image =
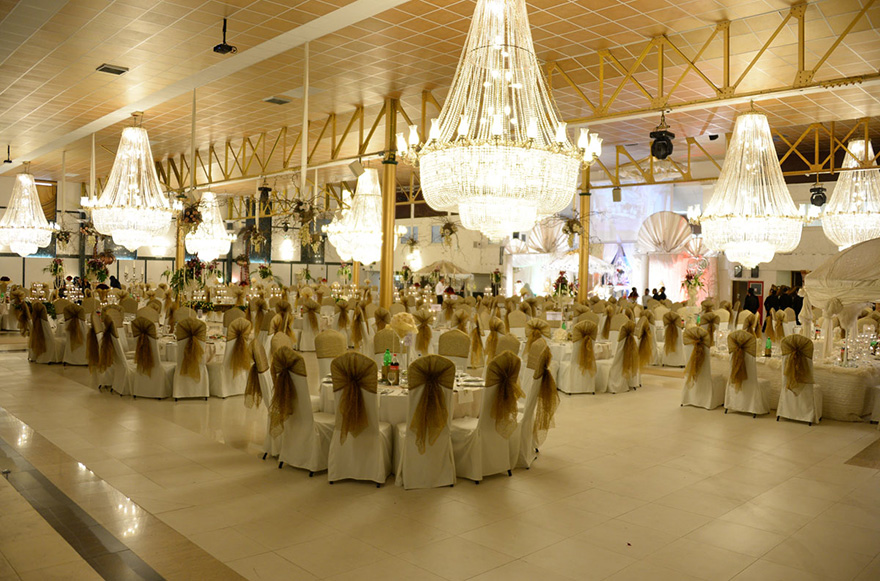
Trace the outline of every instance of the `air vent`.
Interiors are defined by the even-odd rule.
[[[278,105],[282,105],[290,103],[290,99],[288,99],[281,97],[274,96],[264,99],[264,103],[265,102]]]
[[[105,63],[96,68],[97,71],[112,74],[117,76],[126,73],[129,69],[126,67],[119,66]]]

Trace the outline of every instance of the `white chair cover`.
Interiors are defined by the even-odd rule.
[[[206,347],[205,342],[195,339],[201,343],[203,355],[199,364],[199,380],[180,374],[181,366],[189,339],[181,339],[177,345],[177,357],[176,366],[173,378],[173,396],[175,400],[181,398],[196,398],[201,397],[206,398],[210,396],[210,391],[208,375],[206,363]]]
[[[226,340],[225,350],[222,362],[214,362],[207,364],[209,379],[209,388],[211,396],[223,398],[245,394],[248,373],[244,370],[232,370],[232,355],[238,341],[245,340],[243,336],[236,339]]]
[[[761,415],[769,413],[768,392],[768,383],[758,380],[755,355],[749,349],[745,347],[743,356],[745,365],[746,377],[741,384],[739,391],[729,377],[727,382],[724,405],[726,413],[730,411]],[[743,341],[743,334],[748,335],[748,331],[738,331],[731,334],[728,339],[731,352],[733,351],[733,341]]]
[[[176,364],[172,362],[162,362],[159,354],[158,343],[155,338],[147,337],[153,357],[154,365],[150,371],[149,375],[138,373],[137,364],[133,366],[131,378],[131,392],[134,397],[141,397],[163,399],[172,395],[172,387],[174,372]]]
[[[700,369],[695,378],[686,376],[682,390],[681,406],[693,406],[711,410],[723,405],[725,394],[725,382],[723,376],[719,375],[713,377],[711,373],[711,363],[710,350],[705,341],[684,345],[684,351],[688,362],[692,359],[695,349],[701,349],[703,353],[703,361]]]
[[[786,342],[793,340],[798,341],[803,338],[785,337],[782,347],[783,351],[782,384],[777,409],[777,419],[782,418],[805,422],[811,425],[820,421],[823,413],[823,406],[822,391],[820,387],[811,382],[807,383],[802,383],[795,381],[793,390],[787,387],[788,379],[786,374],[792,354],[786,353]],[[809,353],[804,362],[807,368],[807,377],[812,380],[813,374],[812,345],[810,344],[808,349]]]
[[[48,320],[35,319],[31,322],[35,325],[41,325],[46,346],[46,351],[39,356],[35,356],[29,344],[28,349],[28,358],[38,364],[47,364],[59,362],[63,353],[59,353],[59,348],[63,348],[63,344],[57,341],[50,324]]]
[[[86,338],[87,328],[85,320],[79,320],[77,324],[80,326],[81,335],[83,339],[81,344],[74,349],[71,347],[69,339],[64,342],[63,353],[62,360],[64,364],[71,365],[78,365],[82,366],[87,365],[86,352]],[[69,321],[64,321],[60,324],[66,328]]]

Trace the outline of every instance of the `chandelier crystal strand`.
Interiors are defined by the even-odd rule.
[[[214,193],[210,192],[203,192],[199,204],[202,216],[202,221],[194,231],[188,234],[185,239],[186,250],[192,254],[197,254],[202,261],[210,262],[229,252],[233,238],[228,232],[220,211],[219,204]]]
[[[116,157],[106,186],[92,208],[92,215],[95,227],[100,233],[112,236],[115,242],[133,251],[140,247],[149,245],[153,237],[163,233],[171,221],[173,212],[171,203],[161,188],[156,171],[146,130],[141,127],[127,127],[123,131]]]
[[[459,211],[464,228],[479,230],[493,239],[499,239],[516,230],[529,230],[535,223],[539,213],[552,214],[568,206],[576,189],[581,162],[591,163],[601,151],[601,139],[583,130],[577,145],[571,142],[548,90],[546,81],[536,58],[524,0],[479,0],[451,89],[438,119],[433,120],[426,144],[419,149],[417,129],[412,127],[409,142],[398,135],[398,147],[407,158],[409,146],[416,146],[412,155],[420,165],[420,180],[426,201],[432,208],[443,211]]]
[[[358,179],[356,190],[349,210],[343,212],[341,219],[334,220],[328,228],[328,238],[344,261],[354,260],[366,265],[377,261],[381,258],[382,242],[382,198],[377,169],[368,168]]]
[[[16,175],[12,193],[9,203],[0,222],[0,243],[4,244],[17,254],[24,257],[34,254],[39,248],[47,246],[51,241],[54,228],[47,220],[41,205],[34,178],[26,166],[25,172]]]
[[[755,112],[745,112],[737,118],[731,141],[711,200],[699,220],[706,245],[711,249],[724,252],[729,260],[750,268],[773,259],[776,252],[792,252],[799,244],[803,223],[803,219],[792,199],[784,181],[766,115]]]
[[[837,245],[841,251],[857,243],[880,237],[880,171],[876,168],[841,172],[828,202],[821,217],[823,230],[828,238]],[[860,167],[865,157],[865,142],[862,138],[849,141],[847,151],[842,168],[847,169]],[[874,152],[872,145],[867,142],[867,159],[873,167]]]

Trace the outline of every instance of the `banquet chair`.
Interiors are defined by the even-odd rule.
[[[91,313],[89,316],[89,324],[87,329],[86,342],[86,357],[90,378],[89,386],[101,390],[104,386],[109,387],[112,380],[112,371],[103,367],[100,357],[100,342],[104,329],[104,324],[99,313]],[[58,349],[63,351],[63,340],[56,339]]]
[[[84,297],[82,301],[82,307],[86,314],[96,312],[98,309],[98,299],[91,297]],[[54,312],[59,313],[57,305]],[[69,300],[66,304],[71,304]],[[60,299],[63,300],[68,300],[66,299]]]
[[[63,349],[62,362],[66,365],[87,365],[85,344],[86,333],[85,312],[79,305],[73,304],[69,304],[63,312],[66,339]]]
[[[138,302],[135,298],[131,297],[127,297],[119,303],[123,310],[125,314],[130,314],[135,315],[138,310]]]
[[[390,305],[389,309],[389,313],[393,316],[400,313],[406,312],[406,308],[403,304],[398,302],[395,302]]]
[[[280,445],[278,453],[279,468],[286,464],[309,471],[310,478],[315,472],[327,470],[330,444],[334,429],[334,418],[330,413],[314,412],[310,406],[304,405],[310,398],[305,361],[302,356],[286,345],[280,349],[273,355],[271,371],[273,386],[273,393],[269,411],[270,420],[269,435],[273,437],[280,437]]]
[[[532,379],[536,369],[540,361],[541,354],[547,346],[546,340],[542,337],[536,340],[531,344],[527,350],[524,346],[520,361],[525,363],[520,366],[519,382],[523,395],[518,402],[518,410],[522,411],[524,404],[524,399],[528,394],[532,388],[533,383]]]
[[[416,312],[417,306],[416,298],[412,296],[408,296],[403,299],[403,303],[406,310],[404,311],[412,314]]]
[[[439,336],[438,345],[438,354],[447,358],[455,364],[457,370],[463,373],[467,371],[468,361],[468,357],[470,350],[470,341],[467,334],[457,329],[444,332]]]
[[[417,329],[414,345],[414,353],[418,356],[430,355],[432,348],[431,343],[433,335],[432,331],[432,327],[434,320],[434,316],[432,312],[424,308],[413,314]]]
[[[619,330],[622,325],[631,320],[625,313],[619,313],[612,316],[610,323],[610,328],[608,340],[612,345],[616,345]]]
[[[375,315],[378,308],[377,304],[371,303],[367,303],[364,310],[368,325],[372,333],[375,329]]]
[[[267,304],[270,309],[275,309],[277,303],[281,300],[280,297],[275,296],[271,296],[268,300]]]
[[[397,485],[409,489],[454,486],[456,476],[452,442],[450,432],[454,408],[453,400],[455,377],[455,366],[451,361],[438,355],[424,355],[412,363],[408,369],[409,388],[407,396],[408,410],[406,422],[394,425],[394,462]]]
[[[529,317],[526,313],[518,310],[515,310],[508,315],[509,333],[519,338],[525,338],[525,327]]]
[[[335,312],[336,301],[332,297],[326,296],[321,300],[320,313],[323,317],[332,318]]]
[[[511,453],[511,438],[515,433],[517,425],[517,401],[523,394],[519,384],[521,361],[514,353],[505,350],[488,364],[486,386],[483,391],[480,414],[478,418],[458,418],[452,420],[451,434],[456,475],[473,481],[478,484],[484,477],[505,472],[510,476],[515,463],[516,455]]]
[[[177,341],[177,356],[176,367],[173,378],[173,387],[172,394],[176,402],[179,398],[194,398],[201,397],[206,400],[210,394],[209,382],[206,363],[206,324],[194,318],[187,318],[182,320],[176,325],[175,334]]]
[[[246,318],[239,318],[231,323],[227,330],[226,337],[225,349],[222,361],[207,363],[209,382],[209,392],[211,396],[223,398],[245,394],[248,373],[252,362],[252,357],[250,353],[251,332],[252,326]]]
[[[331,328],[338,331],[346,336],[347,347],[351,345],[351,338],[350,325],[353,313],[352,308],[346,300],[338,300],[334,306],[335,312],[332,318]]]
[[[370,348],[368,327],[366,323],[366,318],[363,309],[352,299],[353,305],[351,309],[351,314],[349,328],[349,336],[351,348],[359,352],[369,355]]]
[[[192,309],[188,307],[181,307],[175,311],[173,318],[175,325],[186,319],[192,318],[196,318],[196,312]]]
[[[263,446],[264,453],[262,457],[263,461],[269,456],[275,457],[279,455],[281,440],[280,436],[272,436],[271,431],[271,425],[270,408],[273,396],[273,387],[272,376],[268,359],[263,345],[254,340],[251,344],[252,365],[249,372],[244,399],[245,406],[250,408],[262,406],[266,411],[266,434]]]
[[[523,348],[523,356],[527,355],[532,344],[536,341],[541,338],[549,339],[551,335],[551,328],[548,322],[537,318],[531,318],[527,323],[525,329],[525,334],[526,342]]]
[[[799,335],[788,335],[781,342],[781,350],[783,358],[782,373],[782,387],[777,408],[776,417],[777,421],[781,418],[804,422],[811,426],[821,420],[823,409],[822,389],[815,384],[813,378],[813,358],[814,344],[809,338]]]
[[[338,480],[349,479],[374,481],[379,488],[391,473],[392,433],[391,424],[378,420],[377,367],[374,361],[360,353],[348,352],[335,359],[330,367],[336,403],[334,429],[330,445],[328,465],[328,480],[331,484]]]
[[[302,308],[303,323],[301,332],[299,336],[299,351],[306,352],[315,350],[315,337],[320,332],[321,328],[319,315],[321,308],[316,301],[309,299],[303,303]]]
[[[575,320],[575,324],[587,321],[592,323],[597,326],[597,332],[598,334],[599,315],[595,313],[591,312],[586,312],[577,316]]]
[[[576,324],[572,329],[572,343],[570,369],[568,375],[568,381],[564,384],[559,386],[560,390],[569,394],[603,392],[607,390],[607,375],[600,375],[595,357],[594,344],[599,331],[596,324],[590,321],[584,321]],[[607,366],[602,369],[607,372]],[[602,387],[597,390],[597,384]]]
[[[730,411],[752,414],[754,417],[769,413],[768,392],[769,385],[766,381],[758,379],[756,362],[757,340],[753,334],[748,331],[740,330],[731,333],[728,337],[728,349],[730,353],[730,371],[725,392],[724,408],[726,414]]]
[[[783,324],[784,326],[786,336],[790,335],[794,333],[794,329],[797,324],[797,315],[793,308],[787,307],[784,311],[784,320]]]
[[[401,354],[404,347],[401,343],[397,335],[390,327],[386,328],[376,333],[373,338],[373,358],[379,368],[384,364],[383,358],[386,350],[393,354]]]
[[[523,409],[518,413],[517,424],[514,434],[510,439],[510,448],[511,458],[516,467],[529,468],[537,456],[539,447],[544,441],[551,425],[558,403],[557,385],[550,370],[552,355],[546,343],[539,349],[536,361],[531,362],[532,372],[527,379],[531,385],[527,392]],[[537,342],[534,347],[541,347]]]
[[[128,351],[128,345],[127,336],[125,332],[124,324],[125,316],[124,312],[120,306],[115,304],[107,304],[102,307],[101,312],[101,317],[106,321],[108,317],[112,320],[116,328],[117,334],[122,344],[124,351]]]
[[[640,385],[640,365],[638,353],[638,342],[635,336],[635,324],[631,322],[626,322],[619,328],[615,352],[613,359],[596,362],[598,366],[608,367],[608,373],[607,392],[612,393],[619,393],[628,391],[632,389],[637,389]]]
[[[603,301],[599,301],[591,305],[591,311],[601,316],[605,311],[607,304]]]
[[[154,323],[158,323],[160,319],[160,313],[154,309],[150,307],[145,307],[138,310],[135,317],[142,317],[147,319]]]
[[[103,317],[104,329],[100,339],[100,354],[101,364],[105,371],[109,370],[111,379],[109,384],[112,391],[122,396],[131,395],[131,387],[133,370],[125,356],[125,352],[120,339],[118,329],[113,319],[106,313]]]
[[[329,375],[331,364],[333,359],[345,353],[347,349],[345,342],[345,336],[337,331],[331,329],[327,329],[319,333],[315,339],[315,347],[318,365],[318,373],[319,383]]]
[[[750,311],[744,310],[739,312],[736,319],[736,329],[741,330],[743,329],[747,318],[752,314]]]
[[[686,363],[686,359],[684,351],[682,322],[678,313],[672,312],[668,312],[663,316],[664,332],[664,337],[663,346],[661,354],[662,365],[668,367],[684,367]]]
[[[513,354],[518,356],[519,353],[522,349],[522,343],[514,336],[510,334],[499,334],[496,351],[496,355],[500,354],[506,351],[509,351]]]
[[[55,363],[59,361],[58,345],[49,323],[47,310],[44,304],[39,301],[35,301],[32,306],[32,328],[28,340],[28,359],[36,363],[45,364]]]
[[[63,316],[64,311],[67,306],[73,303],[67,299],[61,298],[54,301],[53,305],[55,309],[56,316],[56,320],[60,321]],[[97,309],[95,307],[90,311],[83,307],[86,313],[92,312]],[[83,299],[84,304],[86,299]]]
[[[711,362],[709,342],[709,332],[702,327],[690,327],[683,332],[684,350],[687,361],[681,400],[681,407],[687,405],[712,410],[724,404],[725,384],[723,376],[712,376],[711,371]]]
[[[390,312],[386,309],[380,307],[374,311],[373,322],[372,335],[390,325],[391,317]]]
[[[245,317],[245,313],[240,309],[236,307],[234,307],[227,310],[223,315],[222,323],[224,330],[228,328],[233,321],[240,319]]]
[[[155,322],[145,317],[136,317],[131,324],[132,337],[135,342],[135,349],[134,368],[131,375],[131,394],[134,398],[141,397],[163,399],[172,395],[172,385],[175,366],[174,362],[162,362],[159,353],[157,337],[157,330]]]

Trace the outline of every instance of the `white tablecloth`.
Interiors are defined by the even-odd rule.
[[[860,421],[862,417],[871,413],[874,395],[873,387],[880,384],[880,362],[864,362],[858,367],[846,368],[831,364],[814,361],[813,373],[815,384],[821,388],[823,400],[823,417],[843,421]],[[756,357],[759,378],[768,380],[771,386],[770,399],[770,408],[776,408],[782,386],[781,357],[776,356],[771,358]],[[713,373],[729,374],[729,354],[714,352],[712,356]]]

